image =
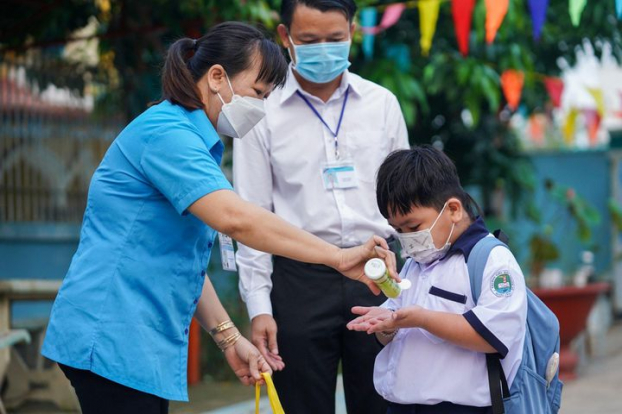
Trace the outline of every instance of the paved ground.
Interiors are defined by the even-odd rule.
[[[581,367],[579,378],[574,381],[566,383],[563,393],[561,414],[622,414],[622,322],[618,322],[608,333],[606,342],[607,348],[600,357],[592,358]],[[170,414],[254,414],[254,388],[246,387],[236,383],[204,383],[190,388],[190,403],[171,403]],[[42,405],[31,405],[15,411],[9,411],[18,414],[30,414],[39,413],[44,414],[59,413],[53,407]],[[337,414],[345,414],[342,388],[339,387],[336,394]],[[264,399],[261,405],[262,413],[269,413],[269,403]]]
[[[562,394],[562,403],[561,414],[622,414],[622,323],[618,322],[610,331],[607,336],[607,350],[602,357],[592,358],[589,363],[584,365],[580,371],[580,375],[577,380],[566,383]]]
[[[562,407],[559,414],[622,414],[622,322],[618,322],[607,334],[607,348],[601,357],[592,358],[580,368],[578,379],[566,383],[562,395]],[[241,403],[215,410],[205,412],[204,414],[254,414],[254,402],[250,400],[245,403]],[[337,396],[337,414],[346,414],[345,407],[343,401],[343,391],[338,389]],[[267,402],[263,402],[262,407],[267,408]],[[538,414],[536,413],[524,413],[528,414]]]

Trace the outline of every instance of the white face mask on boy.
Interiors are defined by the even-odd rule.
[[[419,263],[426,264],[430,263],[444,256],[451,246],[450,240],[454,230],[455,223],[452,223],[452,228],[445,244],[440,248],[436,248],[431,232],[447,206],[446,202],[433,224],[429,229],[407,233],[398,233],[397,236],[405,253]]]
[[[226,74],[227,81],[232,91],[232,101],[226,104],[221,96],[218,92],[217,94],[223,105],[217,121],[217,132],[221,134],[235,138],[241,138],[247,134],[251,129],[265,117],[264,100],[246,96],[243,97],[235,94],[229,79]]]

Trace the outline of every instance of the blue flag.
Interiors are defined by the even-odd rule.
[[[533,26],[533,37],[537,40],[539,40],[541,33],[546,17],[546,13],[549,1],[550,0],[529,0],[528,4],[530,10]],[[621,2],[622,0],[618,0],[616,1]]]
[[[377,20],[377,9],[374,7],[368,7],[361,10],[360,15],[360,23],[362,27],[372,27],[376,26]],[[369,60],[373,57],[374,49],[374,43],[375,35],[371,34],[363,34],[362,49],[364,56]]]

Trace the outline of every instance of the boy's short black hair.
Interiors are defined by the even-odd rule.
[[[461,186],[456,167],[450,158],[441,151],[429,145],[421,145],[408,150],[399,150],[392,153],[386,158],[380,167],[377,176],[377,204],[382,215],[386,218],[397,213],[404,215],[408,214],[413,206],[422,207],[433,207],[439,212],[449,198],[455,197],[460,200],[471,219],[475,218],[472,207],[477,205],[468,193]]]
[[[352,22],[357,9],[356,3],[352,0],[282,0],[281,7],[281,23],[283,24],[289,29],[291,25],[295,9],[299,5],[303,5],[307,7],[316,9],[325,12],[331,10],[335,10],[343,12],[350,23]]]

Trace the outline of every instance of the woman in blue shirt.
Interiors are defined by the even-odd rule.
[[[284,222],[275,215],[237,197],[219,167],[224,148],[216,132],[242,138],[263,116],[263,99],[286,79],[287,66],[279,47],[252,26],[231,22],[216,26],[200,39],[180,39],[169,48],[162,76],[163,99],[131,122],[115,139],[92,178],[78,248],[54,304],[43,349],[43,355],[58,362],[76,390],[83,413],[168,413],[168,400],[187,400],[186,368],[189,325],[193,316],[211,333],[232,369],[244,384],[253,384],[270,368],[253,345],[240,335],[229,319],[205,273],[216,233],[221,232],[253,248],[309,263],[321,263],[337,269],[352,279],[359,279],[378,292],[374,284],[363,276],[362,266],[369,257],[384,257],[395,276],[395,259],[383,238],[373,237],[364,245],[346,250],[338,248]]]

